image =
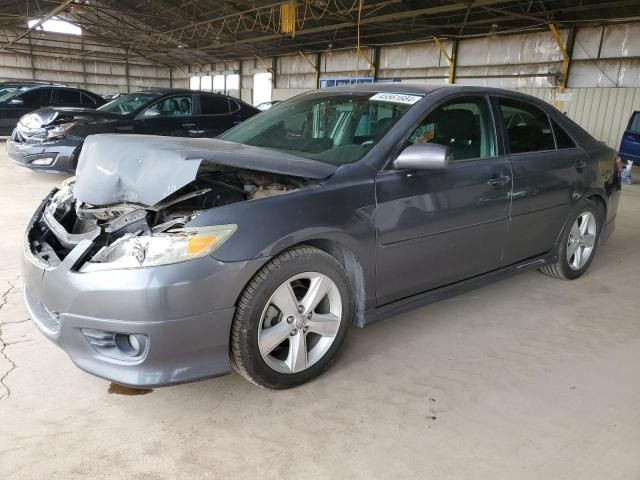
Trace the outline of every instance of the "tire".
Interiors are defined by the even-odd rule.
[[[543,273],[556,279],[571,280],[576,279],[586,272],[596,254],[602,228],[602,213],[592,201],[588,201],[571,219],[566,225],[559,240],[558,261],[554,264],[546,265],[539,270]],[[581,227],[585,226],[588,237],[583,235]],[[586,260],[582,257],[588,253]]]
[[[250,281],[239,299],[231,328],[230,357],[232,367],[254,384],[271,389],[287,389],[308,382],[322,373],[332,364],[343,341],[354,314],[354,302],[346,271],[336,258],[321,250],[306,245],[287,250],[267,263]]]

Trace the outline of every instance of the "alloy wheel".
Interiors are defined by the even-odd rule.
[[[336,284],[326,275],[316,272],[304,272],[290,278],[279,286],[271,296],[263,310],[259,324],[258,339],[258,347],[263,359],[274,370],[281,373],[297,373],[307,369],[317,362],[327,353],[338,333],[342,318],[342,299]]]
[[[569,233],[567,241],[566,256],[569,266],[574,270],[580,270],[586,265],[593,252],[595,245],[597,229],[597,224],[595,216],[592,212],[584,211],[574,222]]]

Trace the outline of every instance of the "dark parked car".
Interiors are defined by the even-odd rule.
[[[0,85],[0,135],[10,135],[21,117],[28,113],[41,108],[50,106],[59,107],[82,107],[86,109],[95,109],[106,102],[103,98],[86,90],[51,84],[19,82],[6,82]]]
[[[621,140],[620,149],[620,156],[625,163],[631,161],[636,165],[640,165],[640,111],[635,111],[631,116],[627,127]]]
[[[232,366],[252,382],[270,388],[289,388],[314,378],[332,363],[350,325],[362,326],[394,314],[532,268],[557,278],[576,279],[588,269],[600,245],[613,230],[620,191],[620,164],[615,151],[597,141],[554,108],[536,98],[504,90],[475,87],[422,87],[377,84],[327,89],[308,93],[276,106],[215,139],[187,139],[126,135],[95,135],[86,139],[75,178],[52,192],[36,211],[26,231],[23,266],[26,304],[32,319],[44,335],[62,347],[80,368],[114,382],[137,387],[167,385],[226,374]]]
[[[22,117],[7,143],[8,156],[12,160],[31,169],[59,172],[70,172],[75,169],[79,153],[86,137],[92,134],[107,133],[128,133],[191,137],[214,137],[259,112],[257,109],[237,99],[219,94],[186,90],[158,89],[122,95],[94,110],[83,108],[44,108]]]

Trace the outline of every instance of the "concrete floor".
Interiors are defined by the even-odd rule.
[[[60,478],[124,479],[199,478],[388,479],[392,478],[477,479],[640,479],[640,276],[640,185],[624,189],[616,233],[599,253],[588,273],[576,282],[563,282],[530,272],[360,330],[352,329],[336,366],[316,382],[281,393],[256,388],[236,374],[203,382],[156,390],[146,395],[130,396],[109,392],[109,383],[79,371],[63,352],[45,340],[28,320],[22,303],[19,262],[23,229],[37,203],[62,177],[35,174],[12,164],[1,153],[0,164],[0,318],[4,347],[0,362],[0,469],[3,479]]]

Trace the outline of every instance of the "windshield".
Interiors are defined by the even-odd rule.
[[[138,92],[119,96],[115,99],[101,106],[96,110],[124,115],[136,111],[141,107],[149,103],[161,95],[158,93],[150,93]]]
[[[17,87],[2,87],[4,88],[0,88],[0,102],[7,100],[13,96],[18,89]]]
[[[243,144],[276,150],[335,165],[341,165],[356,162],[364,156],[421,97],[417,96],[374,93],[331,94],[327,92],[323,95],[304,96],[275,106],[253,117],[236,128],[220,136],[220,139]]]

